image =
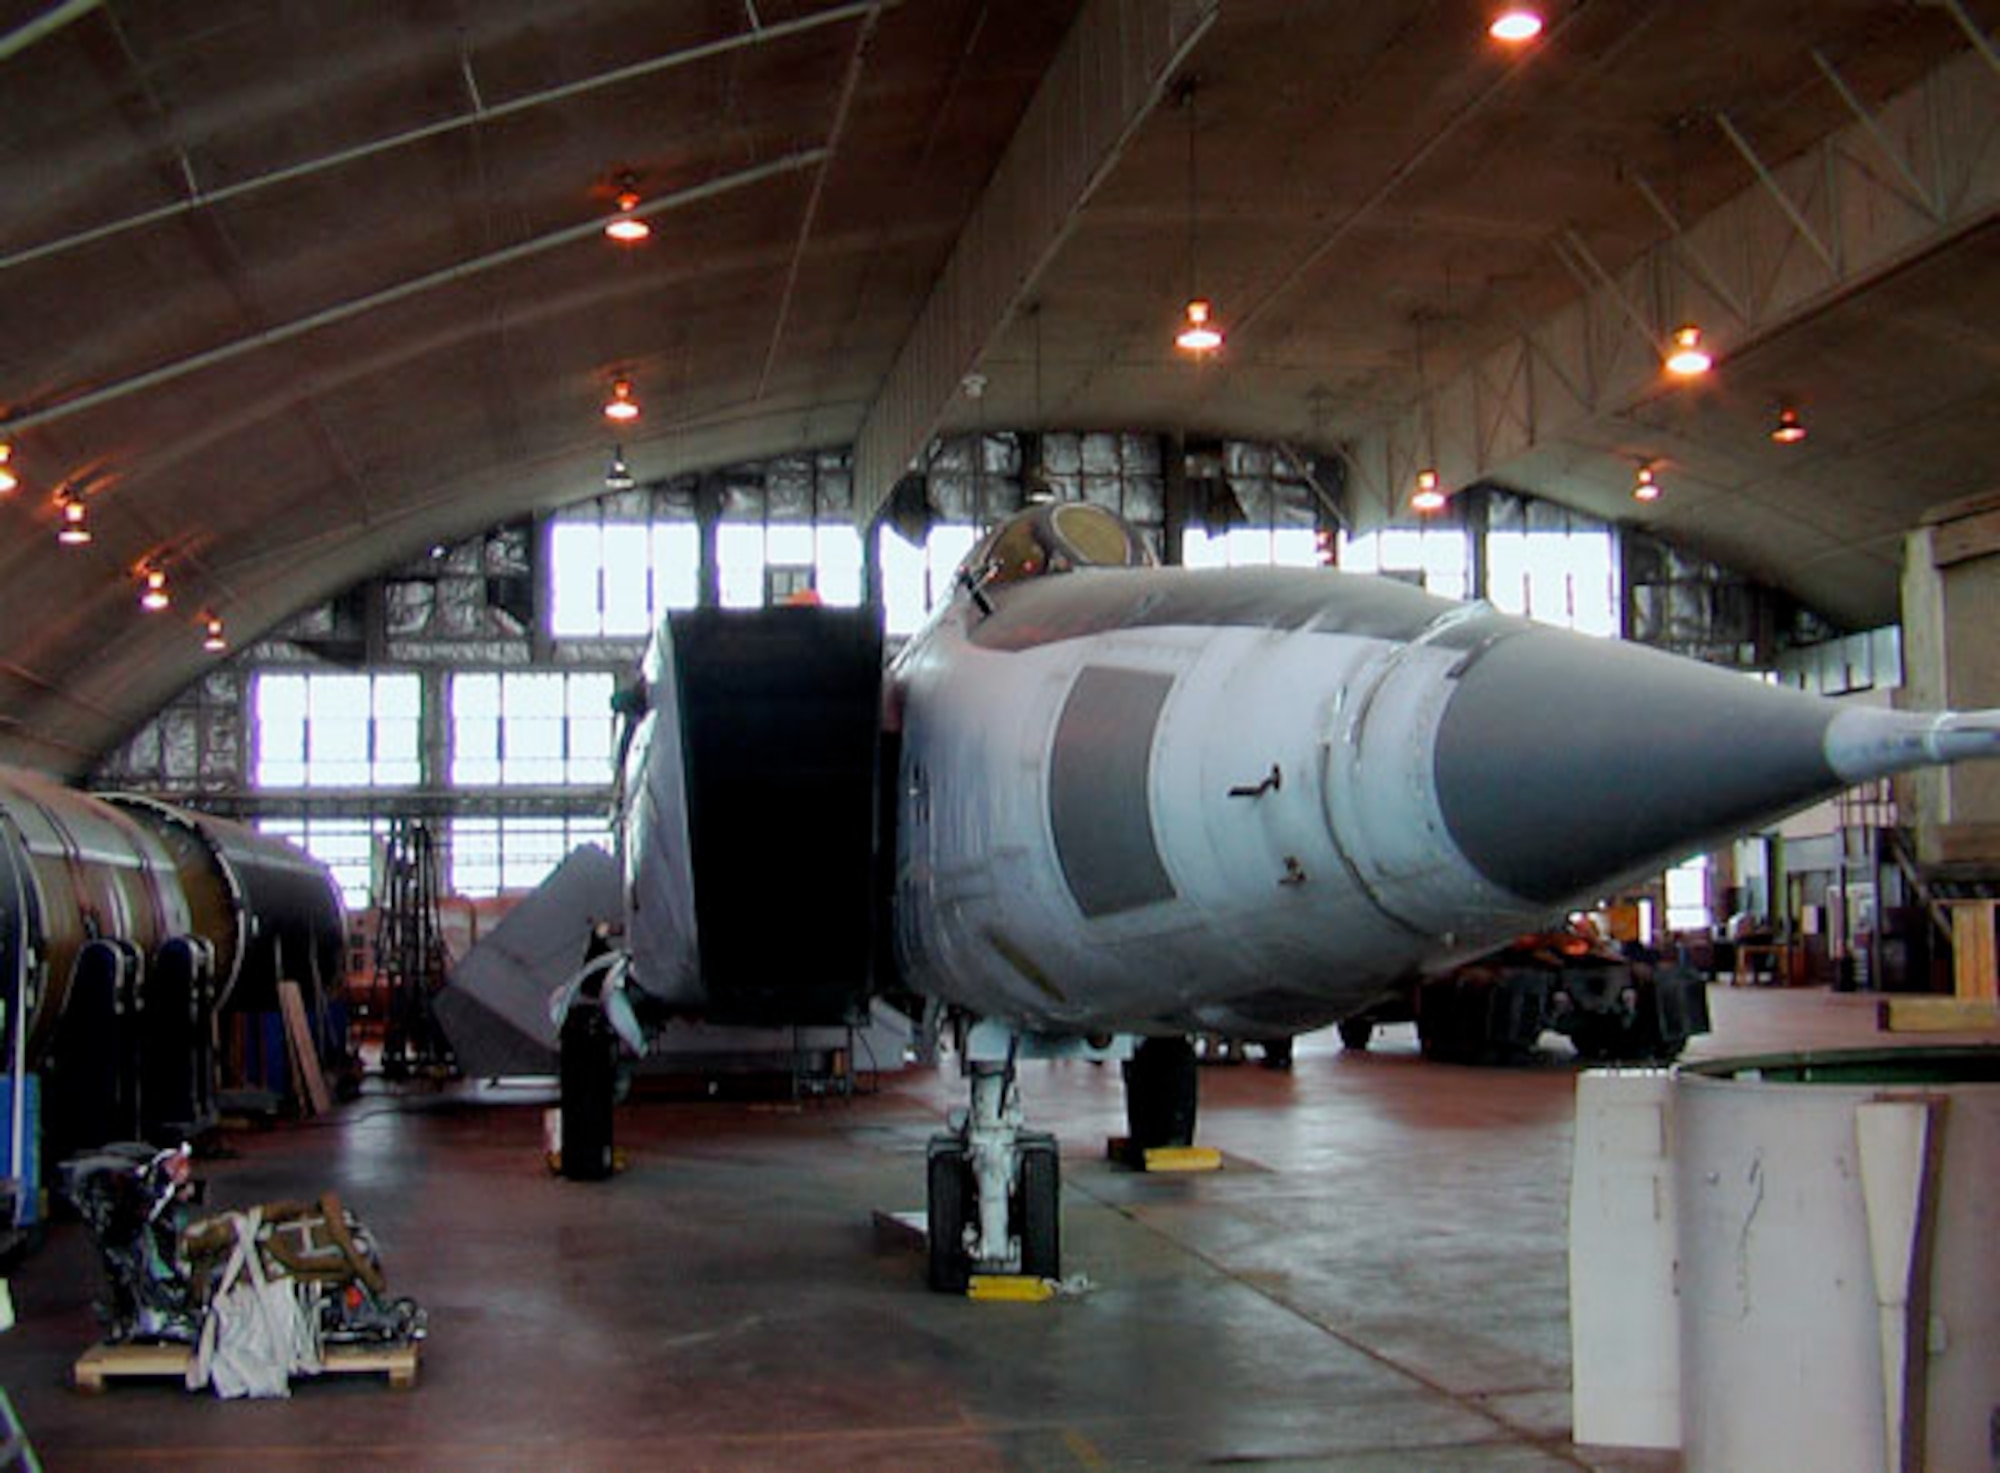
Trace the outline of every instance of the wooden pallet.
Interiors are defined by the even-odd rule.
[[[73,1371],[73,1381],[78,1390],[93,1394],[103,1393],[108,1380],[120,1378],[185,1378],[191,1351],[179,1344],[99,1344],[90,1347],[78,1358]],[[320,1374],[384,1373],[392,1388],[409,1389],[416,1383],[420,1357],[420,1344],[328,1347]]]

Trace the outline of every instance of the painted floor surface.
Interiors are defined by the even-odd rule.
[[[1063,1137],[1065,1272],[1090,1281],[1085,1292],[1044,1305],[978,1304],[927,1293],[920,1255],[877,1238],[872,1210],[921,1205],[924,1142],[963,1094],[955,1073],[906,1075],[852,1101],[642,1100],[621,1107],[615,1128],[629,1167],[606,1184],[554,1179],[541,1157],[543,1093],[523,1089],[368,1095],[325,1123],[227,1136],[227,1157],[202,1163],[213,1208],[337,1191],[377,1234],[392,1290],[418,1298],[432,1320],[417,1388],[395,1392],[373,1376],[299,1382],[289,1402],[223,1403],[169,1383],[121,1382],[94,1398],[68,1389],[70,1365],[95,1336],[96,1267],[79,1226],[65,1223],[11,1278],[19,1326],[0,1337],[0,1376],[46,1468],[1118,1468],[1260,1463],[1331,1469],[1678,1469],[1678,1457],[1571,1445],[1565,1227],[1576,1067],[1558,1046],[1529,1068],[1479,1071],[1424,1063],[1408,1027],[1386,1029],[1368,1054],[1344,1053],[1330,1034],[1303,1040],[1290,1074],[1244,1065],[1205,1067],[1200,1138],[1225,1152],[1226,1170],[1206,1176],[1142,1178],[1102,1160],[1103,1138],[1124,1128],[1117,1069],[1037,1064],[1022,1071],[1029,1122]],[[1873,1043],[1874,999],[1817,992],[1715,988],[1716,1032],[1694,1057]]]

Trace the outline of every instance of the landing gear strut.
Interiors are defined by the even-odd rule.
[[[983,1057],[995,1031],[981,1025],[972,1029],[966,1042],[972,1106],[952,1132],[930,1140],[927,1164],[927,1217],[930,1286],[941,1292],[964,1292],[972,1273],[1060,1278],[1060,1163],[1054,1135],[1024,1129],[1015,1067],[1022,1040],[1009,1036],[1003,1059]]]

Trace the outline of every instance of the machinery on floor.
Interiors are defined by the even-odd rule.
[[[7,1175],[0,1187],[0,1240],[32,1230],[40,1217],[36,1165],[115,1140],[181,1141],[213,1125],[226,1055],[275,1052],[282,1072],[281,981],[298,983],[307,1028],[330,1065],[339,1051],[324,1005],[341,972],[345,912],[327,868],[289,845],[237,824],[144,798],[81,794],[27,773],[0,769],[0,1000],[4,1006]]]
[[[107,1334],[91,1363],[101,1366],[114,1346],[184,1345],[190,1350],[185,1372],[190,1389],[211,1384],[219,1396],[283,1396],[293,1372],[318,1373],[328,1352],[343,1347],[410,1349],[426,1335],[427,1315],[412,1299],[390,1297],[378,1253],[366,1226],[329,1191],[313,1203],[270,1203],[230,1212],[199,1213],[203,1195],[186,1145],[158,1150],[120,1142],[65,1162],[63,1189],[90,1231],[107,1287],[98,1307]]]
[[[999,525],[964,560],[953,596],[882,675],[869,614],[802,608],[671,615],[648,657],[621,779],[632,981],[664,1012],[764,1021],[850,1015],[878,988],[913,993],[956,1039],[971,1106],[929,1156],[932,1282],[956,1289],[970,1272],[1058,1272],[1055,1154],[1025,1128],[1016,1064],[1046,1054],[1124,1059],[1133,1146],[1186,1144],[1196,1115],[1193,1033],[1275,1040],[1394,1005],[1414,988],[1647,872],[1874,775],[2000,752],[2000,717],[1857,711],[1643,648],[1586,638],[1380,580],[1322,570],[1157,568],[1131,527],[1091,504],[1040,504]],[[1607,1010],[1602,1049],[1673,1048],[1701,1021],[1690,1010]]]

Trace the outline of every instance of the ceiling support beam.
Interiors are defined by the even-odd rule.
[[[1567,307],[1510,337],[1347,449],[1354,493],[1347,504],[1363,527],[1403,518],[1411,482],[1427,449],[1425,426],[1435,425],[1437,467],[1448,489],[1496,478],[1540,448],[1672,390],[1662,373],[1659,345],[1678,322],[1698,322],[1724,374],[1730,357],[1818,313],[1869,284],[2000,217],[2000,114],[1991,105],[1992,78],[1978,54],[1962,53],[1883,106],[1872,119],[1847,126],[1780,167],[1756,170],[1757,180],[1676,237],[1668,238]],[[1903,150],[1911,166],[1891,175],[1875,162],[1885,145]],[[1715,282],[1686,265],[1691,254],[1714,266]],[[1935,179],[1934,187],[1912,197],[1908,175]],[[1802,248],[1801,221],[1815,244]],[[1651,325],[1650,342],[1630,328]]]
[[[0,434],[13,434],[68,417],[309,334],[362,315],[560,247],[595,238],[602,232],[602,220],[592,219],[422,275],[174,361],[0,422]],[[642,219],[689,207],[721,195],[820,164],[827,157],[825,149],[809,149],[649,200],[629,213]]]
[[[868,14],[857,31],[825,144],[826,158],[815,172],[781,293],[762,371],[753,399],[763,400],[779,354],[802,267],[816,225],[828,175],[839,157],[868,53],[881,14],[879,6]]]
[[[820,12],[675,51],[547,89],[486,105],[473,78],[469,56],[461,52],[461,71],[473,104],[471,110],[207,191],[198,189],[183,154],[180,161],[190,197],[26,248],[0,258],[0,272],[281,184],[312,176],[420,142],[584,95],[831,25],[864,19],[871,25],[882,8],[902,0],[855,0]],[[78,11],[94,7],[102,0],[88,0]]]
[[[99,6],[103,0],[66,0],[43,15],[0,36],[0,61],[12,57]]]
[[[1068,33],[889,372],[860,429],[855,452],[856,521],[866,526],[938,427],[963,377],[978,364],[1073,228],[1077,215],[1109,173],[1220,9],[1220,0],[1091,0]]]

